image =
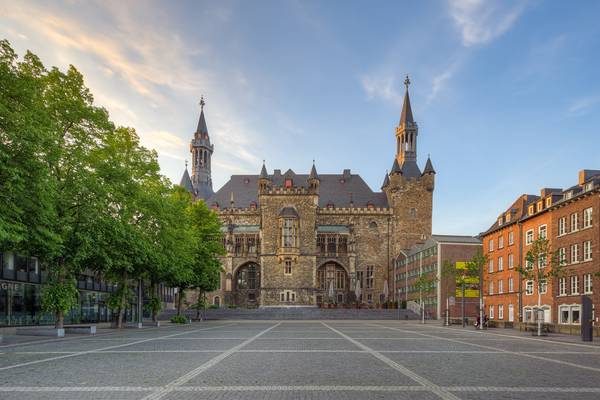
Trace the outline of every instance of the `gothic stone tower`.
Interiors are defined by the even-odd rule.
[[[408,89],[410,82],[407,75],[405,82],[406,90],[400,120],[396,130],[396,154],[391,171],[385,177],[382,189],[386,194],[388,199],[388,204],[393,214],[393,254],[398,254],[401,250],[409,248],[415,244],[423,241],[432,234],[432,213],[435,172],[429,157],[422,173],[417,164],[417,148],[418,126],[413,118]]]
[[[191,179],[187,170],[187,165],[180,184],[194,194],[195,198],[206,200],[214,194],[212,186],[211,169],[211,160],[214,147],[210,142],[208,131],[203,109],[205,105],[204,99],[202,97],[200,102],[201,112],[198,124],[192,140],[190,144],[190,151],[192,155],[192,163],[191,168],[192,172]]]

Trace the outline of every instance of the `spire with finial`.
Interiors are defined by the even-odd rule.
[[[409,90],[410,80],[407,74],[404,82],[405,88],[405,93],[399,126],[405,126],[414,124],[414,121],[410,101],[409,94]]]
[[[315,164],[315,160],[313,158],[313,162],[309,177],[308,179],[311,180],[318,180],[319,178],[318,174],[317,173]]]
[[[263,160],[263,162],[259,177],[259,178],[264,179],[268,179],[268,174],[266,169],[265,160]]]
[[[428,155],[428,158],[426,163],[425,168],[423,172],[423,175],[432,174],[436,174],[436,173],[433,167],[430,157],[429,153]]]
[[[196,136],[201,139],[209,140],[208,131],[206,122],[203,110],[206,104],[203,96],[202,95],[199,104],[201,108],[201,112],[196,132]]]

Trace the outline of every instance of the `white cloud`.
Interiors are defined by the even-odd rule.
[[[502,1],[468,0],[448,0],[450,15],[461,32],[463,45],[470,46],[489,43],[509,30],[523,13],[527,5],[525,0],[516,2]]]
[[[58,65],[63,68],[72,63],[81,70],[98,104],[107,108],[116,123],[135,127],[143,144],[158,151],[160,156],[182,161],[188,155],[188,144],[195,126],[196,108],[191,115],[186,115],[190,102],[198,102],[200,94],[207,94],[210,109],[207,113],[210,134],[216,149],[214,158],[229,170],[254,170],[261,160],[249,150],[262,142],[262,137],[248,125],[241,104],[256,95],[251,81],[242,70],[227,70],[212,62],[210,67],[198,63],[198,55],[211,60],[213,52],[208,41],[194,37],[191,42],[180,36],[180,21],[171,21],[166,4],[159,3],[143,8],[134,3],[97,2],[75,7],[71,4],[63,4],[60,8],[42,3],[22,1],[3,8],[5,19],[13,31],[8,35],[16,38],[26,34],[30,39],[31,50],[39,54],[47,65]],[[230,6],[220,4],[201,8],[208,16],[203,28],[211,31],[211,23],[221,29],[230,19],[232,10]],[[165,161],[165,166],[171,177],[177,177],[179,166],[170,161]],[[230,96],[231,91],[238,94],[235,99]],[[181,123],[182,113],[187,122]]]
[[[361,79],[361,84],[366,93],[369,100],[376,98],[380,98],[386,101],[392,102],[394,104],[401,106],[402,102],[402,96],[398,90],[395,77],[389,76],[376,77],[366,76]]]

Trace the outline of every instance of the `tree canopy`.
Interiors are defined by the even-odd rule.
[[[193,288],[212,290],[218,286],[221,268],[217,257],[223,252],[220,239],[220,223],[218,217],[201,202],[194,202],[190,194],[161,175],[156,152],[142,146],[134,128],[114,126],[104,108],[95,105],[92,93],[85,85],[83,75],[72,65],[65,72],[55,67],[47,69],[37,56],[28,51],[21,61],[8,42],[4,39],[0,44],[0,173],[0,250],[38,257],[46,267],[49,277],[43,292],[43,308],[55,314],[58,327],[62,326],[64,315],[76,302],[76,277],[84,270],[94,271],[118,285],[117,295],[111,302],[120,325],[132,281],[142,279],[151,282],[151,296],[154,300],[156,285],[162,281],[183,290]]]

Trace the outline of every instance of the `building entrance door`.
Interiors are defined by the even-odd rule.
[[[510,322],[514,322],[514,308],[513,304],[509,304],[508,309],[508,321]]]

